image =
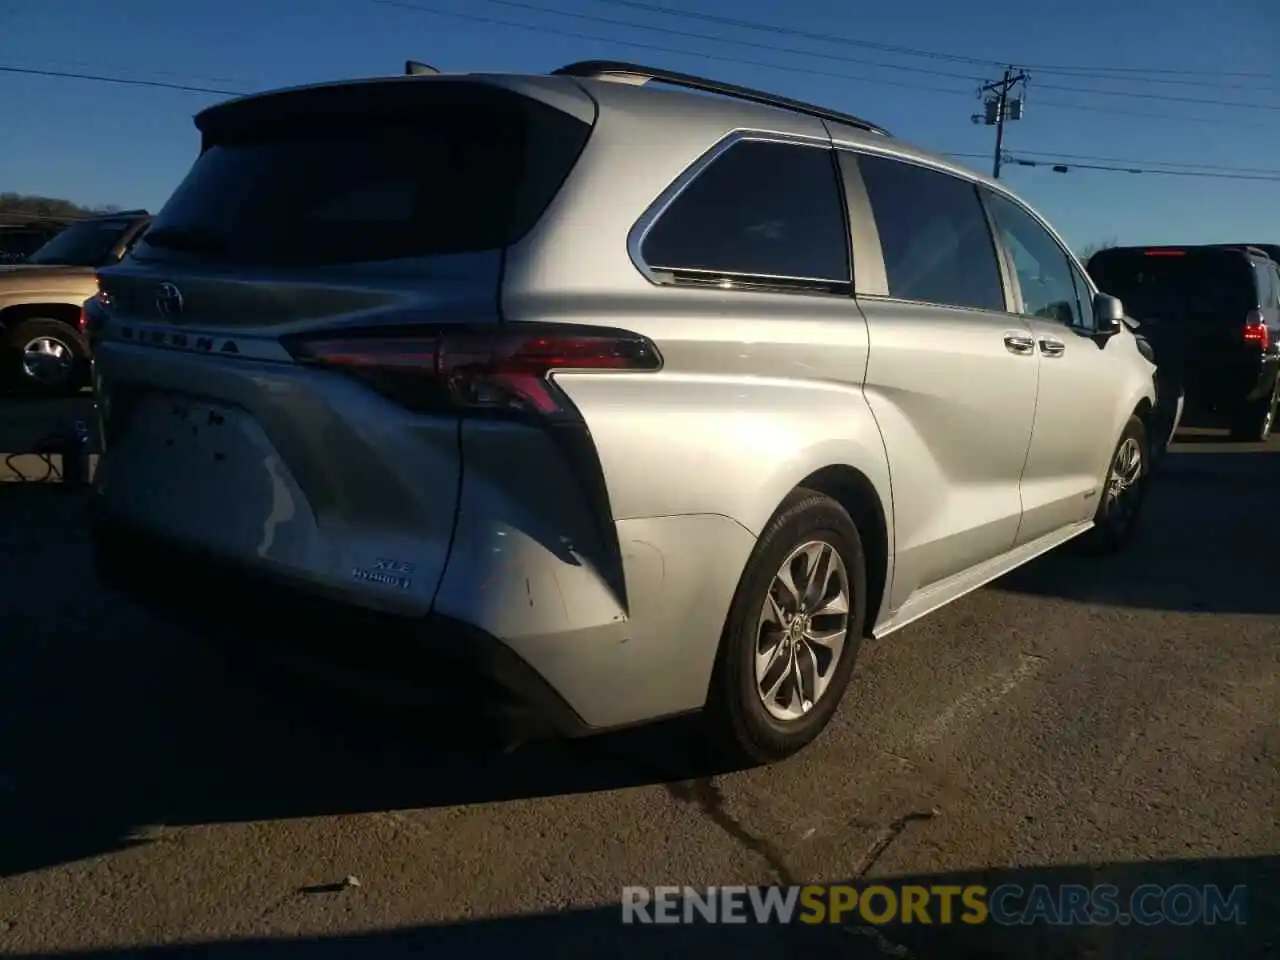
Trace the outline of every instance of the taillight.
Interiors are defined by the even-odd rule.
[[[1170,249],[1149,249],[1144,251],[1144,255],[1150,257],[1179,257],[1187,255],[1184,250]]]
[[[81,306],[78,324],[80,332],[92,344],[101,328],[104,317],[104,306],[100,295],[96,295],[84,301]]]
[[[366,329],[355,332],[329,332],[285,338],[282,343],[299,362],[346,373],[409,408],[422,411],[447,410],[474,414],[535,413],[550,417],[572,410],[570,403],[549,379],[553,371],[586,371],[653,372],[663,367],[657,348],[646,338],[626,331],[584,326],[522,324],[519,330],[471,327]]]
[[[1264,314],[1259,310],[1253,310],[1247,315],[1244,330],[1244,340],[1248,343],[1258,344],[1264,352],[1270,347],[1270,332],[1267,326]]]

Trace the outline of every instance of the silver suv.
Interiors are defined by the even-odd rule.
[[[813,740],[838,708],[862,637],[882,637],[1081,533],[1116,548],[1128,537],[1143,494],[1154,381],[1114,298],[1099,295],[1057,234],[1003,186],[898,141],[870,122],[764,93],[629,64],[586,62],[545,75],[414,76],[303,87],[227,101],[198,115],[203,152],[128,261],[104,271],[89,310],[105,447],[92,502],[100,577],[143,602],[197,627],[273,645],[349,679],[429,683],[445,699],[535,713],[571,735],[701,710],[722,748],[748,763],[779,759]],[[489,682],[478,699],[463,678]]]

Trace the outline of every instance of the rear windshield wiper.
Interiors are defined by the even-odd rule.
[[[188,252],[210,255],[219,255],[225,253],[228,245],[224,236],[208,229],[199,227],[174,226],[159,228],[147,231],[142,237],[142,241],[149,246],[159,247]]]

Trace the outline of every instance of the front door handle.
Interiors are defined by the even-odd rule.
[[[1032,337],[1018,334],[1006,334],[1004,337],[1004,343],[1007,350],[1012,353],[1019,355],[1031,355],[1034,351],[1034,341]]]
[[[1056,339],[1044,338],[1039,341],[1040,352],[1047,357],[1061,357],[1065,352],[1065,343]]]

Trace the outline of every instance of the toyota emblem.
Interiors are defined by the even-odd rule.
[[[157,287],[155,298],[155,305],[157,313],[162,317],[171,319],[179,317],[183,313],[184,301],[180,290],[172,282],[164,282]]]

